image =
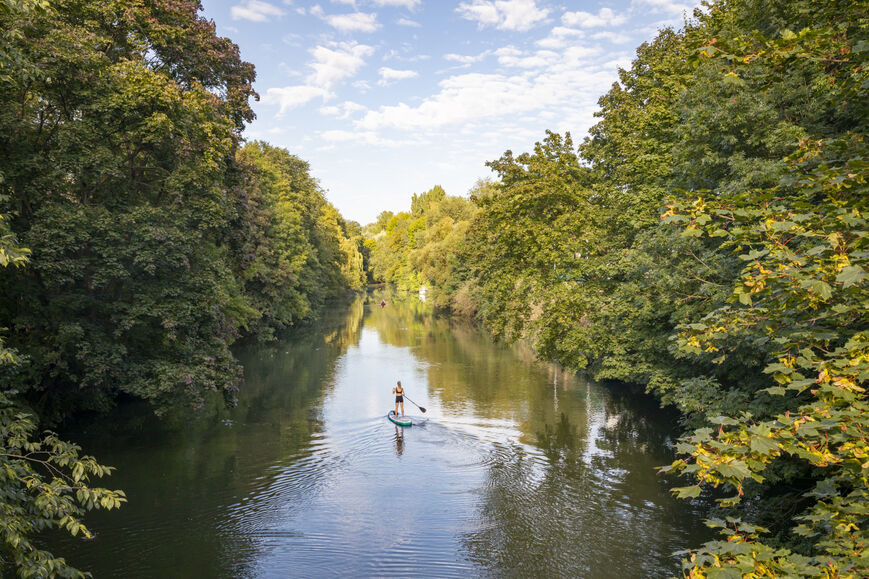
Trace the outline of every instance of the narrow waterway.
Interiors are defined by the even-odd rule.
[[[237,352],[245,367],[245,382],[236,409],[208,408],[195,419],[114,418],[74,435],[85,448],[118,471],[103,484],[126,491],[130,502],[120,510],[89,517],[95,540],[64,539],[54,548],[72,564],[97,577],[206,577],[211,578],[357,576],[453,576],[664,577],[679,574],[678,550],[697,544],[707,533],[690,505],[672,498],[654,467],[672,461],[673,416],[639,393],[588,382],[553,366],[534,363],[527,351],[493,344],[482,332],[462,322],[434,315],[414,297],[391,300],[381,309],[377,293],[339,307],[314,327],[302,329],[280,342],[243,348]],[[406,404],[415,425],[403,429],[386,420],[396,379],[401,380],[410,398],[428,411]]]

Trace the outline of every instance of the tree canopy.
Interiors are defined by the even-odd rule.
[[[240,59],[236,44],[216,35],[214,23],[202,17],[198,1],[0,0],[0,267],[0,365],[0,564],[12,563],[22,576],[80,576],[79,572],[41,548],[33,535],[53,526],[88,535],[82,516],[92,507],[115,508],[125,499],[123,493],[90,486],[89,480],[112,470],[52,433],[38,434],[37,422],[56,423],[83,410],[108,411],[123,397],[148,400],[157,414],[171,407],[198,408],[216,394],[231,403],[241,383],[241,368],[229,348],[238,338],[271,339],[275,332],[313,318],[327,300],[362,287],[365,280],[361,230],[329,204],[305,162],[283,150],[258,142],[241,147],[243,128],[252,118],[254,66]]]

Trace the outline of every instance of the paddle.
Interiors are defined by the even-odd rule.
[[[405,393],[404,398],[406,399],[416,406],[422,413],[425,413],[426,412],[426,408],[420,406],[408,398]]]

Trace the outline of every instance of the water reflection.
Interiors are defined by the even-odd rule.
[[[401,457],[404,452],[404,428],[395,425],[395,434],[396,456]]]
[[[529,350],[499,348],[472,326],[435,314],[415,297],[376,293],[337,309],[319,325],[298,330],[288,340],[238,349],[247,379],[237,407],[229,412],[217,406],[197,420],[177,421],[173,431],[137,419],[118,421],[110,437],[80,433],[76,440],[118,470],[110,485],[126,489],[131,503],[116,513],[97,513],[93,520],[99,539],[86,543],[68,540],[57,550],[98,577],[272,577],[342,575],[365,576],[537,576],[626,577],[665,576],[679,571],[672,552],[698,542],[704,532],[690,506],[673,501],[652,467],[671,461],[669,418],[639,392],[587,382],[552,365],[534,364]],[[390,390],[398,379],[426,414],[413,413],[414,426],[399,428],[384,417],[395,401]],[[104,434],[106,425],[95,425],[91,432]]]
[[[145,407],[122,407],[120,416],[111,421],[99,420],[70,436],[106,463],[118,468],[107,484],[125,490],[130,501],[120,511],[93,513],[88,519],[99,538],[86,543],[63,536],[52,539],[74,565],[94,572],[95,577],[244,577],[258,555],[249,533],[265,532],[265,528],[238,528],[238,512],[268,511],[272,506],[262,500],[276,487],[285,486],[281,501],[309,494],[318,482],[312,476],[282,477],[281,467],[304,464],[317,453],[323,430],[322,407],[341,355],[360,340],[365,301],[358,299],[348,305],[341,304],[317,326],[298,329],[287,341],[241,348],[237,354],[245,367],[245,382],[236,408],[228,410],[217,401],[196,417],[178,413],[156,422]]]
[[[376,328],[382,340],[406,347],[425,365],[429,392],[441,422],[473,435],[478,443],[490,442],[488,455],[480,460],[486,465],[475,529],[463,534],[463,549],[474,566],[498,576],[541,575],[599,577],[658,576],[678,571],[672,552],[708,534],[697,513],[669,497],[665,483],[656,477],[654,467],[671,461],[669,420],[674,419],[636,389],[615,385],[605,388],[582,380],[555,365],[534,364],[531,350],[518,346],[509,350],[497,347],[471,327],[446,318],[433,317],[425,304],[409,302],[407,309],[394,308],[388,316],[372,316],[365,324]]]
[[[647,438],[641,448],[633,443],[642,435],[623,418],[632,413],[617,404],[588,404],[592,388],[588,387],[585,409],[579,407],[580,396],[568,403],[575,412],[561,412],[553,423],[546,420],[536,434],[537,442],[532,446],[513,445],[493,454],[480,507],[480,528],[465,535],[465,546],[474,562],[498,576],[528,576],[542,574],[564,577],[654,577],[673,572],[672,546],[690,544],[693,531],[703,531],[682,505],[674,504],[651,470],[670,456],[667,447]]]

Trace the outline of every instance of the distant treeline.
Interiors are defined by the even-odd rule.
[[[510,151],[488,164],[498,179],[478,184],[468,199],[447,196],[440,186],[414,197],[410,213],[385,214],[365,229],[374,278],[409,289],[425,286],[436,305],[474,316],[501,339],[530,341],[540,355],[596,377],[645,384],[650,392],[682,410],[689,433],[677,447],[683,457],[664,470],[687,474],[675,494],[688,498],[705,493],[719,502],[722,538],[686,556],[686,577],[853,577],[869,575],[869,454],[866,385],[869,378],[869,298],[866,275],[869,259],[869,211],[867,127],[869,123],[869,15],[865,1],[720,0],[710,3],[679,31],[666,30],[637,50],[637,58],[600,102],[599,120],[578,148],[568,135],[550,134],[530,152],[516,156]]]

